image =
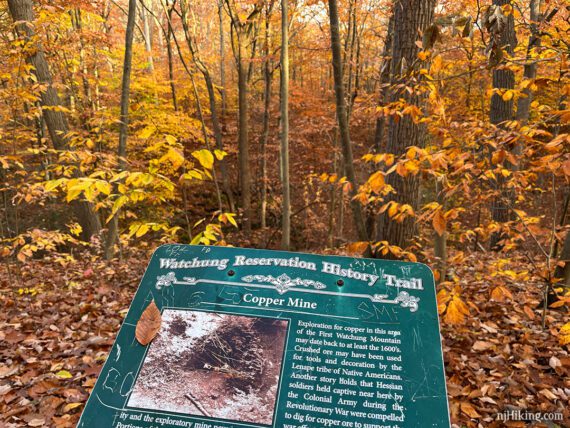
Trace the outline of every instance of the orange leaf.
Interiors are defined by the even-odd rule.
[[[466,402],[462,402],[460,405],[461,411],[465,414],[471,418],[480,418],[481,416],[470,403]]]
[[[434,228],[438,235],[442,236],[444,234],[446,227],[446,221],[444,216],[441,210],[440,209],[436,211],[432,221]]]
[[[447,306],[447,303],[450,299],[449,293],[445,289],[441,289],[437,294],[437,302],[438,312],[440,315],[443,314]]]
[[[465,318],[465,315],[469,315],[469,310],[463,301],[459,297],[455,296],[449,303],[445,315],[444,322],[451,324],[459,324],[463,322]]]
[[[388,210],[388,216],[390,217],[394,217],[394,216],[398,211],[398,204],[395,202],[391,202],[390,208]]]
[[[566,176],[570,176],[570,160],[566,160],[563,164],[562,167],[563,171]]]
[[[565,299],[563,299],[555,302],[548,306],[551,308],[556,308],[564,306],[567,303]]]
[[[145,346],[152,341],[160,329],[161,325],[161,314],[153,299],[143,312],[136,325],[135,336],[137,340],[141,345]]]
[[[378,172],[373,173],[368,180],[368,182],[372,190],[373,191],[377,193],[381,191],[385,184],[384,173],[380,171],[376,171]]]
[[[352,243],[347,246],[347,249],[349,253],[358,254],[363,254],[367,249],[370,243],[362,241],[360,242],[356,242]]]
[[[525,313],[529,318],[529,319],[533,320],[535,317],[535,315],[532,309],[527,305],[525,305],[523,309]]]
[[[511,293],[506,287],[502,286],[497,286],[492,290],[491,294],[491,298],[497,301],[502,302],[507,300],[508,299],[513,299],[513,297]]]

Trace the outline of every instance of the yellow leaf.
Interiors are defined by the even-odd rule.
[[[106,195],[109,195],[111,192],[111,184],[107,182],[103,181],[97,181],[95,184],[96,187],[98,191]]]
[[[168,143],[172,145],[176,144],[177,140],[176,137],[175,137],[171,135],[166,135],[165,138]]]
[[[70,233],[75,236],[79,236],[83,230],[82,226],[81,225],[77,223],[72,223],[74,224],[68,225],[69,227]]]
[[[368,182],[372,190],[373,191],[377,193],[381,191],[385,184],[385,180],[383,172],[379,171],[373,173],[368,180]]]
[[[138,137],[141,139],[147,139],[153,134],[154,134],[156,128],[153,126],[147,126],[139,133]]]
[[[75,188],[73,189],[68,191],[66,198],[66,202],[70,202],[78,198],[81,193],[81,189]]]
[[[56,180],[51,180],[45,183],[44,190],[47,192],[49,192],[55,189],[61,184],[62,180],[60,179]]]
[[[63,412],[66,413],[76,408],[81,406],[84,403],[77,402],[75,403],[70,403],[65,405],[63,409]]]
[[[218,160],[222,160],[227,154],[225,151],[219,150],[217,149],[213,151],[215,155]]]
[[[137,238],[142,236],[148,232],[149,228],[150,227],[146,224],[142,224],[137,230],[135,235]]]
[[[113,216],[117,213],[120,208],[127,203],[129,199],[127,196],[123,195],[118,198],[115,201],[113,205],[112,210],[109,216],[105,222],[109,222]]]
[[[233,226],[237,228],[238,226],[238,225],[235,219],[235,214],[231,213],[227,213],[226,216],[228,220]]]
[[[514,94],[515,93],[511,90],[508,90],[504,92],[502,96],[503,101],[508,102],[506,101],[510,101],[513,98]]]
[[[210,151],[205,149],[200,149],[202,150],[194,151],[191,155],[196,158],[203,167],[207,169],[212,169],[214,161],[214,157]]]
[[[563,345],[569,345],[570,343],[570,322],[564,325],[560,330],[559,335],[560,333],[559,340],[560,344]]]
[[[60,370],[55,374],[56,376],[57,377],[61,379],[68,379],[73,377],[73,376],[69,371],[65,370]]]
[[[396,202],[392,202],[388,210],[388,215],[389,217],[393,217],[398,211],[398,205]]]
[[[203,175],[200,171],[193,169],[182,175],[182,178],[190,180],[193,179],[203,180],[204,179]]]
[[[175,170],[179,168],[184,164],[184,160],[185,160],[183,155],[179,150],[172,148],[170,148],[166,154],[160,159],[161,161],[168,160],[172,163],[173,167]]]

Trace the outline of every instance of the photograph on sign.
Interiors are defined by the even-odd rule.
[[[190,310],[167,309],[162,314],[162,325],[161,330],[150,346],[126,406],[134,408],[171,411],[177,413],[268,425],[272,424],[280,378],[288,321],[270,318],[245,316]]]

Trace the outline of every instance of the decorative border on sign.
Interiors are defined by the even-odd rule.
[[[316,289],[323,289],[327,287],[321,282],[311,280],[298,278],[292,279],[286,274],[283,274],[276,278],[270,275],[249,275],[241,278],[242,280],[248,283],[255,282],[267,282],[275,286],[276,289],[279,294],[284,294],[287,290],[295,287],[296,286],[313,287]]]
[[[183,277],[182,280],[177,280],[175,272],[171,271],[165,275],[159,275],[156,280],[155,287],[157,290],[174,285],[195,285],[199,283],[208,283],[232,286],[252,287],[276,290],[279,294],[283,294],[289,291],[302,291],[306,293],[312,293],[347,297],[362,298],[366,298],[376,303],[395,304],[405,308],[409,308],[412,313],[418,311],[420,298],[412,295],[405,291],[399,291],[398,295],[393,299],[388,299],[388,295],[382,294],[376,294],[372,295],[353,293],[340,293],[323,290],[327,287],[321,282],[306,279],[296,278],[292,279],[288,275],[283,274],[276,278],[270,275],[248,275],[241,278],[244,283],[236,282],[223,281],[204,279],[198,279],[194,277]],[[314,287],[314,289],[310,288],[300,288],[300,286],[305,287]],[[260,282],[263,284],[255,283],[252,282]]]

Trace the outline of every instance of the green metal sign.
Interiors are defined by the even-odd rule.
[[[370,428],[395,427],[450,427],[433,274],[424,264],[234,248],[180,245],[165,245],[155,251],[132,304],[79,422],[78,427],[151,428],[334,427]],[[154,301],[160,312],[160,329],[150,344],[142,346],[135,337],[136,326],[142,314]]]

